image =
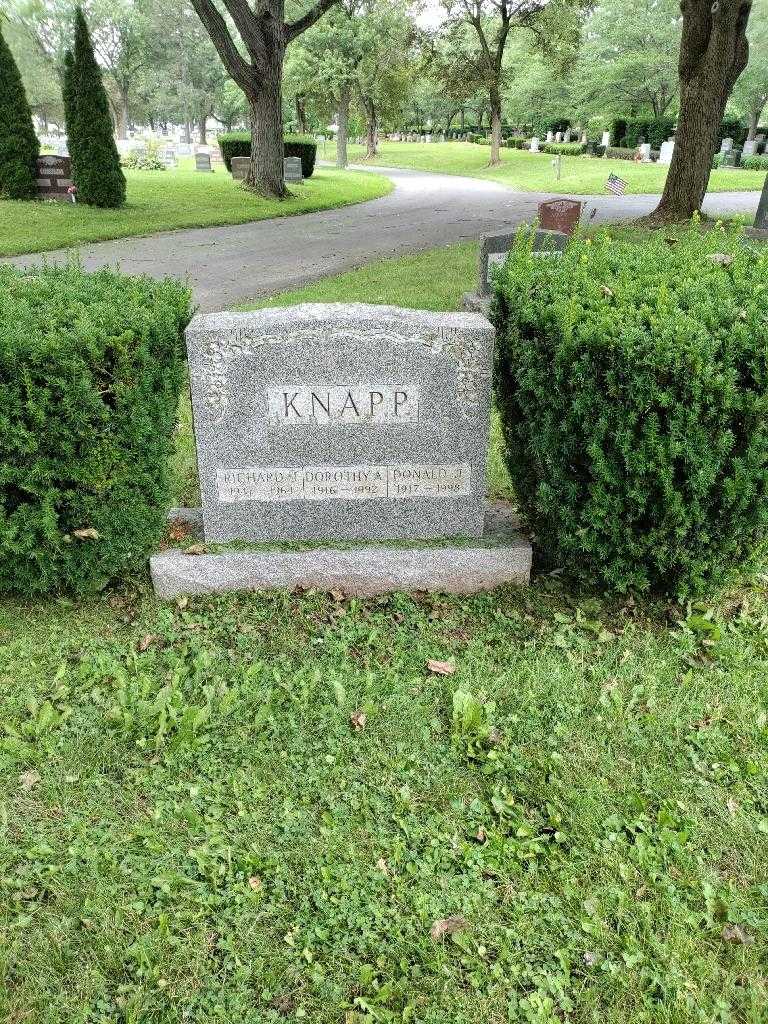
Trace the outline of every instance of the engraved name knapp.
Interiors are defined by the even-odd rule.
[[[324,424],[395,423],[416,423],[419,418],[419,388],[411,385],[374,384],[349,386],[343,385],[290,385],[267,389],[267,421],[270,425],[285,426]]]

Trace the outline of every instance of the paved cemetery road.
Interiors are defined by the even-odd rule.
[[[380,259],[477,238],[483,234],[507,229],[535,217],[538,204],[552,195],[543,193],[517,193],[500,184],[485,180],[399,169],[376,169],[394,180],[395,191],[383,198],[335,210],[240,225],[174,231],[143,238],[130,238],[81,246],[80,255],[86,269],[118,264],[125,272],[188,278],[194,287],[195,297],[202,311],[214,311],[293,288],[319,278]],[[633,219],[654,209],[659,197],[649,195],[619,196],[578,197],[587,203],[587,216],[596,208],[595,222]],[[718,193],[708,196],[704,208],[711,213],[755,213],[760,193]],[[66,260],[68,253],[63,250],[0,261],[28,266],[42,261]]]

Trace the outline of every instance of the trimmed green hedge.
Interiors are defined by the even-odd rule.
[[[607,147],[604,152],[605,157],[609,159],[628,160],[635,161],[638,156],[638,148],[612,147]]]
[[[541,147],[543,152],[553,155],[576,156],[580,156],[584,154],[586,150],[586,146],[581,143],[546,143]]]
[[[738,233],[691,230],[671,245],[664,231],[639,244],[601,232],[593,240],[575,237],[561,257],[544,259],[532,256],[530,235],[523,233],[496,279],[493,317],[498,330],[496,386],[513,484],[541,554],[551,564],[617,590],[639,589],[689,596],[725,580],[734,568],[747,563],[768,536],[768,349],[765,332],[768,321],[768,248],[748,247]]]
[[[293,135],[285,135],[284,140],[284,156],[289,157],[300,157],[302,162],[302,172],[304,179],[312,176],[315,166],[317,144],[311,136]],[[231,161],[233,157],[250,156],[251,148],[251,135],[247,132],[232,132],[218,135],[218,144],[227,170],[231,172]]]
[[[750,170],[763,170],[768,171],[768,154],[766,155],[753,155],[741,158],[739,167]]]
[[[171,498],[169,464],[183,371],[182,333],[190,317],[190,291],[179,282],[127,277],[107,269],[88,275],[75,265],[62,268],[48,266],[25,272],[8,267],[0,268],[0,483],[0,590],[30,594],[64,591],[80,592],[100,587],[120,573],[139,567],[162,535]]]

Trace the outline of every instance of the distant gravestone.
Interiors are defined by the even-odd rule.
[[[211,173],[212,172],[210,152],[198,152],[195,157],[195,168],[197,172]]]
[[[611,135],[610,131],[604,131],[602,134],[601,145],[606,148],[610,147],[611,143]]]
[[[51,155],[44,155],[37,158],[36,165],[37,171],[36,178],[38,198],[43,199],[62,201],[72,201],[72,193],[68,192],[73,185],[71,173],[71,160],[69,156]]]
[[[233,157],[231,160],[231,173],[234,180],[244,180],[247,176],[250,166],[250,157]]]
[[[639,152],[642,162],[649,162],[651,159],[651,143],[642,143],[639,147]]]
[[[189,156],[192,152],[192,148],[190,144],[181,141],[178,145],[177,149],[179,156]]]
[[[581,215],[583,203],[578,201],[566,199],[554,199],[540,204],[538,208],[539,227],[543,230],[561,232],[570,236],[578,225]]]
[[[675,142],[674,138],[670,138],[661,144],[658,162],[661,165],[667,165],[671,164],[672,157],[674,150]]]
[[[548,131],[546,137],[546,142],[551,144],[552,140],[553,142],[554,136],[552,131]]]
[[[518,230],[499,234],[484,236],[481,240],[478,258],[478,280],[476,292],[464,294],[462,302],[463,307],[469,311],[479,312],[485,315],[489,312],[494,270],[505,263],[518,235]],[[563,232],[537,229],[534,234],[532,246],[532,253],[537,256],[560,256],[567,246],[570,237]]]
[[[755,221],[755,228],[759,230],[768,230],[768,174],[767,176],[762,191],[761,197],[759,203]]]
[[[161,162],[168,168],[175,168],[177,165],[176,150],[170,147],[167,147],[161,151]]]
[[[757,147],[757,143],[756,140],[746,140],[743,145],[742,154],[743,157],[747,157],[755,155]]]
[[[301,157],[293,157],[285,157],[283,162],[284,166],[284,179],[286,183],[303,183],[303,177]]]
[[[733,149],[734,141],[732,138],[726,138],[722,140],[721,145],[720,152],[724,154],[729,152]]]
[[[561,143],[563,139],[563,133],[561,132],[556,132],[554,138],[555,143]]]
[[[208,542],[344,539],[425,538],[482,535],[485,514],[486,465],[494,329],[483,317],[464,313],[441,314],[353,304],[310,305],[195,317],[186,332],[205,537]]]
[[[538,137],[534,137],[531,139],[530,150],[531,152],[536,153],[540,152],[540,140]]]

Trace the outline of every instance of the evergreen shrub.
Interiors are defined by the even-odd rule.
[[[103,82],[101,70],[96,60],[86,21],[82,9],[78,7],[75,13],[75,39],[73,52],[66,54],[62,89],[73,176],[78,202],[103,208],[117,208],[124,204],[126,192],[126,181],[120,165],[120,159],[114,138],[108,98]]]
[[[310,178],[314,172],[316,157],[317,143],[311,136],[297,135],[285,135],[284,140],[284,157],[299,157],[302,162],[302,173],[304,178]],[[250,157],[251,151],[251,134],[247,132],[231,132],[218,135],[218,144],[227,170],[231,172],[231,162],[233,157]]]
[[[64,591],[81,592],[101,586],[120,573],[137,568],[160,539],[171,500],[170,458],[183,370],[182,333],[190,317],[190,291],[179,282],[128,277],[107,269],[89,275],[73,265],[61,268],[46,266],[28,271],[0,267],[0,431],[0,590],[30,594]]]
[[[539,550],[551,564],[622,592],[632,588],[688,596],[725,580],[734,568],[750,561],[768,533],[768,248],[746,246],[739,232],[690,230],[669,241],[669,232],[655,233],[639,244],[603,230],[593,240],[576,236],[560,258],[533,257],[531,233],[521,232],[505,267],[496,273],[493,315],[498,332],[496,385],[513,485]]]
[[[740,163],[740,168],[751,170],[763,170],[768,171],[768,155],[751,155],[753,156],[742,157]]]
[[[586,145],[581,143],[546,143],[541,147],[543,152],[554,155],[575,156],[582,156],[586,151]]]
[[[0,30],[0,196],[16,200],[28,200],[37,198],[36,171],[36,161],[39,154],[39,143],[34,129],[30,110],[20,73],[9,48]]]

